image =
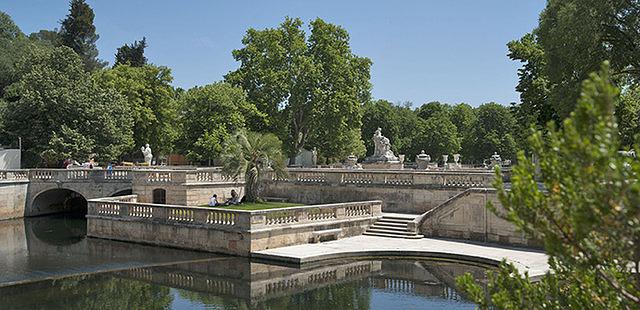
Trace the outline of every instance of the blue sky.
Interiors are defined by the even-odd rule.
[[[258,29],[277,26],[285,16],[299,17],[306,22],[317,17],[342,26],[350,33],[352,50],[358,55],[368,57],[374,62],[371,70],[372,94],[374,98],[398,102],[411,101],[416,105],[435,100],[451,103],[465,102],[474,106],[492,101],[504,104],[518,100],[518,94],[514,89],[520,64],[507,59],[507,41],[519,38],[537,25],[538,17],[545,4],[544,0],[377,1],[336,1],[332,0],[314,1],[228,1],[112,0],[106,1],[88,0],[96,15],[95,23],[100,37],[97,43],[101,58],[113,63],[116,49],[123,44],[132,42],[146,36],[149,45],[146,54],[151,63],[172,67],[175,85],[184,88],[211,83],[222,79],[224,74],[238,67],[231,55],[231,50],[241,47],[241,40],[246,30],[251,27]],[[8,12],[25,33],[59,27],[59,22],[68,12],[68,0],[2,0],[0,10]]]

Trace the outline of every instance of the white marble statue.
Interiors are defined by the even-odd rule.
[[[152,156],[152,151],[149,144],[148,143],[143,147],[141,147],[141,150],[143,154],[145,162],[148,166],[151,166],[152,162],[153,154]]]
[[[489,168],[492,169],[496,166],[502,166],[502,160],[500,155],[495,152],[494,153],[490,159],[491,164]]]
[[[374,134],[372,139],[374,143],[374,152],[372,156],[366,159],[367,162],[399,162],[399,159],[392,153],[391,147],[390,140],[382,135],[381,128],[377,128]]]

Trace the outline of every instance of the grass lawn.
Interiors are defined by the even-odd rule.
[[[258,210],[273,209],[290,207],[301,206],[302,204],[295,203],[273,202],[263,202],[261,203],[244,203],[236,205],[232,205],[224,206],[224,205],[213,207],[214,208],[226,209],[241,210]],[[207,205],[202,205],[199,207],[210,207]]]

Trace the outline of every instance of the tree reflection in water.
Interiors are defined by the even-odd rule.
[[[435,304],[439,308],[454,309],[475,307],[453,289],[455,276],[469,271],[483,281],[485,267],[465,265],[442,261],[384,260],[343,262],[337,265],[298,269],[251,262],[246,259],[234,257],[219,257],[214,260],[174,265],[132,269],[107,273],[72,277],[60,280],[50,280],[15,286],[0,288],[0,303],[2,309],[182,309],[190,308],[237,309],[300,309],[309,310],[332,309],[364,309],[389,307],[400,303],[404,306],[423,307],[429,303]]]

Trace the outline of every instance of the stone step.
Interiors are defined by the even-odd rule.
[[[401,224],[407,225],[412,220],[403,220],[399,219],[385,218],[384,217],[378,220],[378,222],[396,223]]]
[[[373,225],[376,225],[388,227],[393,227],[407,229],[408,226],[405,224],[390,222],[384,222],[378,221]]]
[[[408,232],[407,228],[406,226],[402,227],[392,226],[383,225],[379,223],[375,223],[369,228],[372,229],[380,229],[397,231],[402,232]]]
[[[366,232],[362,235],[375,236],[393,238],[412,239],[421,239],[425,237],[422,235],[400,235],[383,233],[371,232]]]
[[[416,235],[416,233],[414,232],[404,231],[392,230],[372,227],[368,229],[367,232],[371,232],[389,234],[401,235],[405,236],[412,235]]]
[[[390,218],[406,220],[412,220],[419,216],[419,215],[412,214],[394,213],[383,213],[382,216],[386,218]]]

